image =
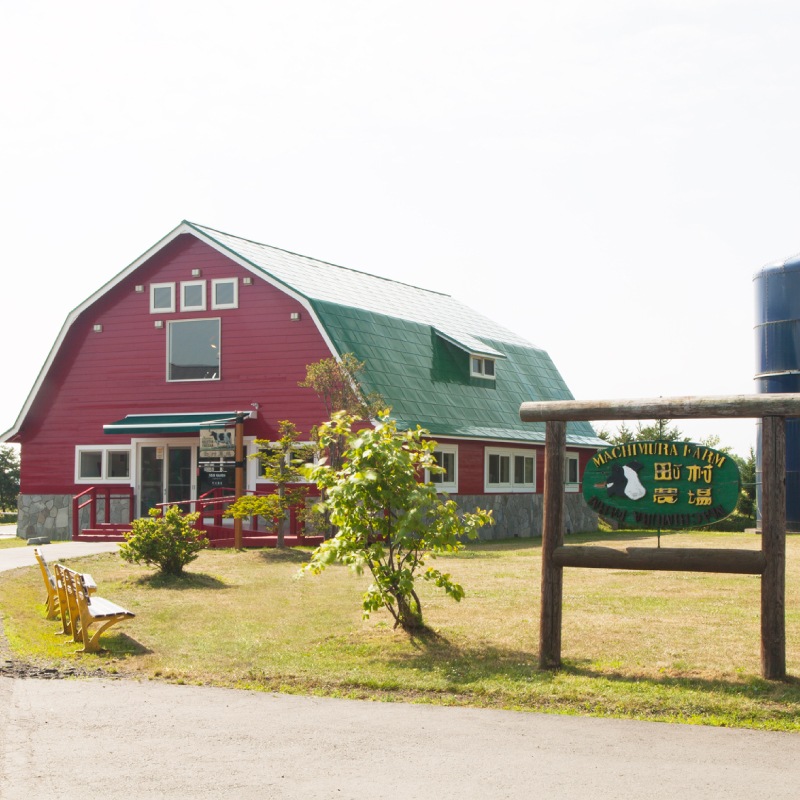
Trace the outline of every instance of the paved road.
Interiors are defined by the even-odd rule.
[[[796,800],[800,795],[800,735],[484,710],[350,701],[132,681],[19,679],[0,676],[0,798],[4,800],[81,797],[85,800],[148,800],[152,798],[224,798],[228,800],[318,798],[484,800],[546,797],[588,800],[735,800],[768,797],[772,800]],[[92,552],[109,545],[60,543],[44,546],[47,556],[54,559]],[[0,571],[18,554],[33,565],[32,547],[0,550]]]
[[[38,546],[49,563],[63,559],[105,552],[114,552],[119,547],[117,543],[61,541]],[[0,548],[0,572],[25,566],[32,566],[36,564],[33,546]]]
[[[137,798],[357,798],[405,800],[416,798],[554,798],[663,800],[771,798],[796,800],[800,791],[800,738],[796,735],[509,712],[326,699],[132,681],[49,681],[0,678],[0,753],[3,759],[0,795],[5,800],[74,797],[109,800]]]

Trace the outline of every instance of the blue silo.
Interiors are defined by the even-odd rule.
[[[756,304],[756,380],[758,393],[800,393],[800,254],[780,263],[767,265],[754,276]],[[786,421],[786,470],[787,530],[800,531],[800,419],[793,418]],[[757,486],[761,485],[761,459],[759,434],[757,453]]]

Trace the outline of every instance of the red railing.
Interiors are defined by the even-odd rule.
[[[89,506],[90,528],[96,528],[98,523],[97,516],[98,498],[102,498],[104,502],[104,524],[111,524],[111,502],[112,498],[128,499],[129,517],[129,523],[134,520],[134,493],[132,487],[124,489],[105,487],[90,487],[72,498],[72,530],[73,538],[77,538],[80,533],[80,511]]]
[[[217,527],[233,526],[233,518],[223,516],[226,509],[235,502],[235,489],[227,487],[218,487],[208,491],[195,500],[159,504],[154,507],[163,509],[173,505],[178,505],[200,513],[198,526],[202,526],[204,521],[210,519],[212,524]],[[302,535],[302,521],[299,517],[296,508],[290,508],[289,531],[291,535]],[[259,515],[254,515],[247,519],[243,519],[243,528],[251,532],[259,532]],[[274,492],[247,491],[246,494],[252,496],[268,496]],[[274,520],[276,526],[278,521]]]

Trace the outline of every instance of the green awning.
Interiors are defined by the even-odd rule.
[[[221,427],[234,424],[237,418],[237,411],[222,411],[220,412],[192,413],[158,414],[129,415],[119,420],[103,426],[105,434],[145,434],[168,433],[198,433],[202,428],[215,427]],[[238,416],[247,416],[246,412],[241,412]]]

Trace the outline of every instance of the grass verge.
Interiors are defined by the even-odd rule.
[[[4,537],[0,539],[0,549],[4,549],[18,547],[23,547],[27,544],[25,540],[15,537]]]
[[[488,707],[795,731],[800,730],[800,681],[770,682],[759,678],[760,583],[757,577],[695,573],[632,572],[617,570],[566,570],[564,582],[563,669],[552,672],[537,669],[540,557],[538,542],[518,540],[470,545],[463,553],[438,560],[465,588],[468,596],[458,605],[422,584],[421,593],[429,633],[413,638],[392,629],[388,613],[361,620],[360,596],[369,581],[337,566],[316,577],[294,578],[307,553],[296,551],[205,551],[180,579],[167,579],[108,554],[72,560],[70,566],[93,573],[102,595],[136,612],[137,618],[114,629],[102,639],[108,652],[98,656],[73,654],[78,645],[63,644],[43,615],[41,576],[32,567],[0,575],[0,602],[6,634],[16,658],[55,667],[80,663],[125,676],[191,683],[346,697]],[[800,675],[800,537],[790,537],[787,550],[787,663],[790,674]],[[753,535],[730,533],[661,534],[664,546],[758,548],[761,540]],[[651,533],[572,535],[569,543],[655,546]]]

